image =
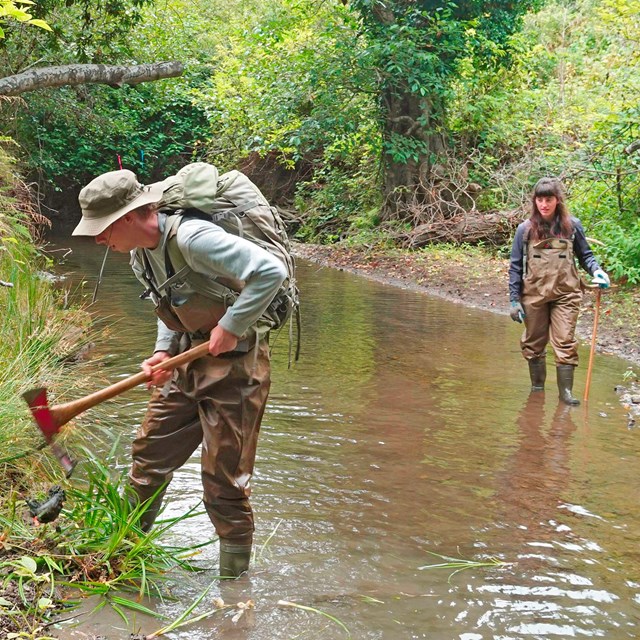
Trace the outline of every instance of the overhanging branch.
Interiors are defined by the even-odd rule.
[[[120,87],[126,84],[134,85],[140,83],[181,76],[184,70],[184,65],[178,61],[170,61],[129,66],[119,65],[85,64],[77,64],[37,68],[18,74],[0,79],[0,95],[13,96],[40,88],[95,83],[107,84],[114,87]]]
[[[630,144],[625,148],[625,154],[630,155],[636,151],[640,149],[640,140],[636,140]]]

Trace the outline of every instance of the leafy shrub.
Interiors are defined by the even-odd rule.
[[[605,267],[614,279],[624,279],[631,284],[640,284],[640,220],[636,220],[632,226],[625,228],[616,223],[603,222],[599,227],[601,234],[601,239],[605,244],[603,250]]]
[[[185,88],[178,83],[164,89],[161,82],[142,84],[134,87],[126,86],[118,90],[103,86],[64,88],[28,95],[29,110],[19,115],[17,137],[26,153],[26,160],[32,170],[36,170],[58,188],[80,187],[96,175],[119,168],[118,155],[123,167],[135,171],[142,181],[164,178],[198,152],[199,142],[205,138],[209,130],[207,120],[202,110],[193,106]]]

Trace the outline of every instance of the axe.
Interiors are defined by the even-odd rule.
[[[142,371],[114,384],[76,400],[49,407],[47,399],[47,391],[44,387],[33,389],[23,393],[23,397],[26,401],[38,426],[42,432],[46,441],[64,469],[67,478],[70,477],[76,463],[62,447],[54,441],[62,426],[81,413],[104,401],[112,398],[150,379],[146,372]],[[208,354],[208,341],[193,348],[157,364],[152,367],[153,372],[165,369],[169,370]]]

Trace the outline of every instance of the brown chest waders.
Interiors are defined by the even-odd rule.
[[[521,302],[525,311],[525,327],[521,341],[522,354],[529,363],[532,390],[543,390],[546,376],[546,347],[549,342],[552,347],[557,367],[557,376],[560,398],[569,405],[578,403],[571,395],[574,370],[578,363],[577,342],[575,332],[582,296],[581,284],[575,263],[572,239],[547,238],[536,242],[528,242],[526,254],[526,269],[523,281]]]
[[[233,352],[214,357],[206,356],[176,369],[168,388],[156,389],[149,402],[145,417],[132,446],[132,465],[129,482],[135,500],[150,501],[140,524],[147,530],[152,526],[159,511],[166,488],[176,470],[184,465],[201,443],[201,472],[203,488],[203,502],[220,540],[220,576],[236,577],[248,570],[252,547],[254,521],[249,499],[259,431],[270,388],[270,358],[267,334],[249,330],[241,339]],[[165,256],[167,280],[156,288],[153,282],[153,271],[143,251],[142,258],[151,292],[155,293],[156,313],[168,328],[190,337],[193,346],[205,340],[235,299],[229,288],[233,282],[215,286],[214,297],[193,292],[186,296],[179,294],[182,270],[175,274],[167,250]],[[189,270],[192,278],[201,283],[200,276]]]
[[[168,391],[157,389],[152,394],[145,417],[132,446],[133,463],[129,476],[129,482],[139,500],[144,501],[156,496],[147,511],[143,526],[150,528],[159,510],[166,485],[171,481],[174,471],[183,466],[201,443],[201,471],[204,505],[220,539],[220,574],[237,576],[248,568],[254,529],[253,513],[249,501],[259,430],[266,404],[270,385],[269,347],[266,340],[261,340],[257,346],[246,353],[223,354],[219,357],[206,356],[176,369]]]

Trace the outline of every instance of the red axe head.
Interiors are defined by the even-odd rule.
[[[49,446],[58,459],[64,470],[67,478],[70,477],[76,464],[62,447],[54,442],[54,438],[62,426],[51,411],[48,404],[46,388],[37,388],[24,393],[23,397],[26,401],[38,426],[42,432]]]
[[[146,372],[142,371],[127,378],[122,379],[116,383],[73,401],[53,406],[48,406],[46,388],[39,388],[27,391],[23,395],[34,417],[46,440],[59,460],[69,478],[75,464],[66,452],[54,442],[55,437],[63,426],[73,418],[88,409],[123,392],[131,389],[139,384],[149,381],[150,377]],[[153,366],[154,371],[164,369],[169,370],[207,355],[209,351],[208,341]]]

